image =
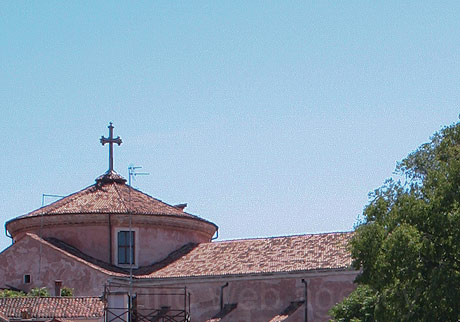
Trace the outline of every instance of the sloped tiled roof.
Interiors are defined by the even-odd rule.
[[[0,313],[10,318],[21,318],[23,312],[25,311],[29,313],[31,318],[99,318],[103,316],[104,312],[104,305],[100,298],[96,297],[24,297],[22,298],[0,298]]]
[[[338,269],[348,269],[351,265],[351,256],[347,246],[353,232],[344,233],[329,233],[265,238],[203,243],[189,251],[181,257],[165,266],[149,274],[138,276],[148,278],[162,278],[230,275],[306,271]]]
[[[167,204],[125,184],[126,180],[114,172],[103,175],[96,180],[96,183],[80,191],[70,195],[51,204],[31,212],[24,216],[18,218],[40,215],[55,214],[70,214],[93,213],[126,213],[130,211],[135,214],[146,214],[167,215],[198,218],[196,216],[189,214],[174,206]]]
[[[347,246],[354,232],[340,232],[333,233],[312,234],[254,239],[234,240],[196,244],[188,244],[173,252],[164,259],[151,265],[132,270],[136,279],[151,278],[171,278],[216,276],[294,272],[350,269],[351,265],[351,255]],[[127,271],[93,258],[56,239],[43,240],[38,236],[28,233],[30,237],[52,246],[68,256],[77,258],[80,262],[99,270],[109,275],[121,277],[129,275]]]

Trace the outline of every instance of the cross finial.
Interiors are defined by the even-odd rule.
[[[115,143],[119,145],[121,145],[122,141],[120,137],[118,135],[115,139],[113,136],[113,126],[111,121],[108,126],[109,130],[109,136],[110,137],[106,138],[103,136],[101,136],[100,141],[103,146],[107,143],[109,144],[109,168],[108,172],[114,171],[113,170],[113,143]]]

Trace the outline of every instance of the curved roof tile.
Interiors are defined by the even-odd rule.
[[[218,242],[202,243],[182,257],[164,267],[149,274],[138,277],[160,278],[205,276],[286,272],[339,269],[349,269],[352,261],[351,255],[348,249],[348,243],[353,235],[352,231],[342,233],[328,233],[254,239],[234,240]]]
[[[108,173],[96,179],[96,183],[80,191],[70,195],[51,204],[38,209],[18,218],[42,215],[93,213],[128,213],[128,210],[134,214],[147,214],[170,215],[185,217],[200,218],[191,214],[185,212],[181,209],[163,202],[125,184],[126,180],[116,173]]]
[[[100,298],[94,297],[23,297],[21,298],[0,298],[0,312],[7,317],[15,319],[21,319],[23,311],[27,311],[30,313],[30,317],[35,319],[40,318],[93,318],[99,318],[103,316],[104,310],[104,305]]]

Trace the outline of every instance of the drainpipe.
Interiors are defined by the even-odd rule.
[[[112,256],[112,228],[111,219],[111,215],[109,212],[108,216],[108,220],[109,238],[109,263],[112,265],[114,265]]]
[[[301,282],[305,285],[304,290],[304,299],[305,303],[304,312],[304,321],[307,322],[308,320],[308,282],[304,279],[302,279]]]
[[[221,285],[220,294],[220,309],[222,313],[224,308],[223,292],[224,288],[228,287],[229,283],[227,281],[227,283],[222,286]]]

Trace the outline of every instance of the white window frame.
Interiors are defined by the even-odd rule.
[[[113,238],[112,257],[114,260],[113,264],[119,267],[126,268],[128,268],[132,265],[128,264],[118,264],[118,233],[121,231],[130,231],[134,232],[134,262],[132,266],[134,268],[138,268],[139,256],[139,251],[140,247],[139,242],[139,229],[137,228],[121,227],[116,227],[114,230]]]

